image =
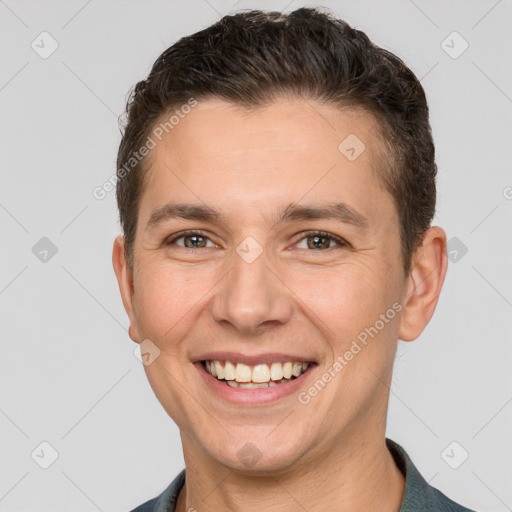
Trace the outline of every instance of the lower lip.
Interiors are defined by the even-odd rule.
[[[234,404],[255,405],[264,405],[278,400],[296,393],[306,382],[309,376],[314,369],[315,364],[310,365],[306,371],[298,377],[288,382],[265,388],[255,388],[251,389],[237,388],[232,387],[214,377],[208,373],[201,362],[194,363],[205,383],[211,390],[225,400]]]

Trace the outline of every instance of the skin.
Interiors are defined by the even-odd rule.
[[[408,342],[418,337],[434,312],[447,269],[446,235],[439,226],[427,230],[407,276],[402,269],[398,217],[391,197],[378,177],[384,157],[375,119],[370,115],[291,97],[248,111],[216,98],[201,101],[148,155],[148,180],[141,200],[134,249],[134,268],[130,269],[124,257],[124,237],[114,241],[113,263],[130,326],[130,336],[137,344],[149,338],[161,352],[144,370],[159,401],[180,429],[186,468],[186,484],[179,497],[177,510],[278,511],[399,511],[405,482],[385,445],[385,428],[392,369],[398,338]],[[273,352],[303,355],[302,361],[317,361],[299,391],[307,390],[367,327],[372,326],[396,302],[403,308],[307,405],[299,403],[296,393],[265,405],[233,405],[207,387],[192,361],[200,355],[215,349],[251,355]],[[277,211],[291,203],[322,205],[337,201],[344,201],[368,220],[366,229],[333,219],[313,219],[276,224]],[[172,218],[154,229],[145,228],[153,211],[164,204],[181,202],[212,206],[223,212],[221,223]],[[349,134],[356,134],[367,149],[351,162],[337,148]],[[264,248],[260,256],[248,264],[235,250],[250,235]],[[183,237],[166,246],[173,235],[192,228],[205,232],[198,248],[186,249]],[[309,248],[307,230],[323,230],[346,241],[345,246],[321,237],[322,249]],[[236,453],[249,442],[258,448],[260,459],[248,468]]]

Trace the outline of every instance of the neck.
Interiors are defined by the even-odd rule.
[[[377,439],[351,440],[345,438],[337,444],[339,448],[316,456],[313,463],[309,462],[301,467],[274,473],[268,472],[256,475],[237,472],[219,465],[215,469],[208,464],[199,464],[199,458],[192,456],[184,449],[187,472],[185,485],[180,494],[176,508],[176,512],[185,512],[189,510],[223,510],[231,512],[250,512],[264,510],[268,512],[291,512],[299,509],[329,512],[344,510],[355,512],[378,510],[385,512],[399,512],[405,486],[405,479],[395,464],[383,437]]]

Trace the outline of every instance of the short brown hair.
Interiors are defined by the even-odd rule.
[[[420,243],[434,216],[436,199],[436,172],[435,153],[424,90],[415,75],[397,56],[373,44],[365,34],[327,12],[314,8],[300,8],[288,14],[251,10],[225,16],[213,25],[192,35],[180,39],[159,56],[146,79],[137,83],[129,97],[126,109],[126,124],[117,157],[117,198],[121,224],[125,238],[125,251],[129,266],[133,267],[133,246],[137,225],[139,205],[144,185],[144,159],[135,162],[130,172],[126,172],[126,164],[144,144],[158,119],[174,108],[187,103],[190,99],[220,98],[243,106],[258,106],[284,95],[293,94],[336,106],[362,108],[375,116],[388,151],[387,170],[380,175],[393,198],[399,216],[402,259],[405,273],[409,271],[412,254]]]

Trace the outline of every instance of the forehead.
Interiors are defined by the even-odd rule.
[[[239,218],[254,209],[268,211],[269,217],[291,203],[332,203],[343,201],[371,217],[376,216],[383,205],[388,209],[392,201],[379,176],[387,163],[383,157],[383,146],[375,117],[361,110],[337,108],[314,101],[297,98],[284,99],[249,109],[218,99],[201,101],[158,139],[146,162],[147,173],[139,217],[143,221],[149,219],[154,209],[167,203],[200,203],[230,211]]]

